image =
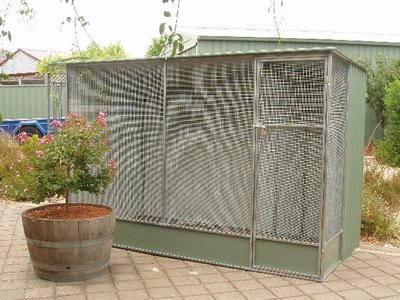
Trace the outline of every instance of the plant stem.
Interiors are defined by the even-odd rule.
[[[65,192],[65,204],[66,212],[68,215],[69,211],[69,197],[68,188]],[[69,179],[71,172],[71,167],[69,164],[67,167],[67,176]]]
[[[69,195],[68,191],[66,191],[65,196],[65,204],[66,212],[68,215],[69,211]]]

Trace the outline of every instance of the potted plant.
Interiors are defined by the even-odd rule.
[[[69,203],[69,193],[84,191],[96,194],[102,193],[115,176],[116,160],[106,162],[105,158],[110,149],[106,124],[106,113],[102,110],[95,120],[89,121],[83,116],[70,113],[62,123],[55,119],[50,123],[55,134],[49,134],[41,138],[36,136],[28,137],[24,132],[18,136],[21,150],[28,161],[28,171],[30,175],[27,186],[25,190],[27,197],[37,204],[56,195],[64,195],[66,204],[53,204],[36,207],[22,213],[23,226],[33,267],[37,276],[43,279],[58,281],[72,281],[88,279],[103,273],[107,270],[111,251],[113,233],[115,225],[115,213],[112,208],[104,205]]]

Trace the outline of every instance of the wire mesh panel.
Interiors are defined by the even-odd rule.
[[[250,229],[250,204],[252,184],[252,131],[254,86],[253,60],[225,60],[201,61],[193,62],[172,62],[168,64],[167,97],[167,156],[165,217],[168,224],[210,231],[248,236]]]
[[[259,89],[261,98],[259,104],[260,117],[259,117],[261,124],[270,124],[274,125],[279,124],[306,125],[323,125],[324,105],[323,93],[324,89],[325,61],[321,60],[311,61],[271,61],[262,63]]]
[[[326,223],[326,240],[328,241],[336,235],[341,232],[343,224],[343,206],[344,188],[346,129],[347,92],[347,81],[348,65],[333,56],[330,85],[331,89],[330,101],[328,111],[328,121],[327,158],[327,186]]]
[[[256,238],[261,238],[292,241],[300,243],[317,244],[320,236],[320,208],[322,198],[323,138],[324,104],[325,72],[325,61],[280,61],[262,62],[260,69],[259,105],[260,117],[259,123],[266,127],[260,131],[258,143],[258,160],[259,166],[256,208]]]
[[[259,170],[257,212],[257,226],[256,237],[280,239],[299,242],[318,243],[319,238],[321,191],[322,173],[321,169],[322,165],[322,135],[320,130],[282,129],[271,129],[261,135],[259,142]]]
[[[115,208],[119,218],[146,221],[159,220],[162,214],[162,201],[163,139],[163,101],[164,89],[163,64],[142,64],[128,63],[124,65],[87,65],[83,67],[70,67],[68,74],[69,103],[71,111],[83,114],[90,118],[94,118],[101,109],[105,109],[109,115],[107,119],[110,130],[110,140],[113,150],[112,158],[118,161],[117,176],[103,195],[93,196],[83,193],[74,196],[75,200],[94,203],[100,202],[111,205]]]

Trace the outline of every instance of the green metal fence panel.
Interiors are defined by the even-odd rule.
[[[324,274],[320,274],[324,280],[331,272],[340,262],[340,250],[341,236],[336,236],[336,237],[332,239],[329,243],[327,243],[322,262],[323,266]]]
[[[364,138],[365,144],[366,144],[375,140],[381,140],[383,137],[383,132],[381,126],[379,125],[379,121],[376,116],[375,113],[371,107],[367,105],[366,108],[365,129],[365,140]]]
[[[365,102],[366,86],[366,73],[351,65],[349,72],[348,110],[347,115],[347,135],[346,158],[345,186],[343,235],[342,248],[342,259],[347,258],[359,244],[361,217],[361,208],[363,173],[363,151],[364,139],[365,117],[366,106]]]
[[[0,112],[4,119],[17,119],[21,118],[25,119],[38,118],[48,118],[48,85],[22,85],[20,86],[0,86]],[[66,108],[66,90],[64,87],[64,92],[62,96],[62,110],[65,116]],[[53,106],[51,102],[50,113]]]
[[[248,267],[249,247],[249,242],[247,238],[233,236],[219,235],[204,232],[172,228],[168,228],[151,225],[118,220],[117,222],[113,240],[115,246],[119,247],[144,251],[150,249],[155,253],[163,255],[171,255],[183,258],[196,258],[196,260],[207,262],[216,262],[230,265],[238,267]]]
[[[294,274],[302,274],[311,277],[319,278],[318,269],[318,247],[296,244],[285,243],[263,240],[258,240],[256,243],[256,260],[255,262],[257,266],[264,267],[271,269],[282,270],[282,269],[287,270]]]

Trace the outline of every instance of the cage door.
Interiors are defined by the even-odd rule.
[[[273,241],[274,245],[301,244],[311,247],[310,253],[317,249],[320,238],[320,212],[322,197],[323,169],[323,139],[325,80],[325,59],[320,60],[272,61],[261,62],[259,66],[258,95],[258,114],[257,136],[255,220],[254,239],[254,264],[270,267],[275,267],[262,259],[263,254],[257,252],[264,241]]]

